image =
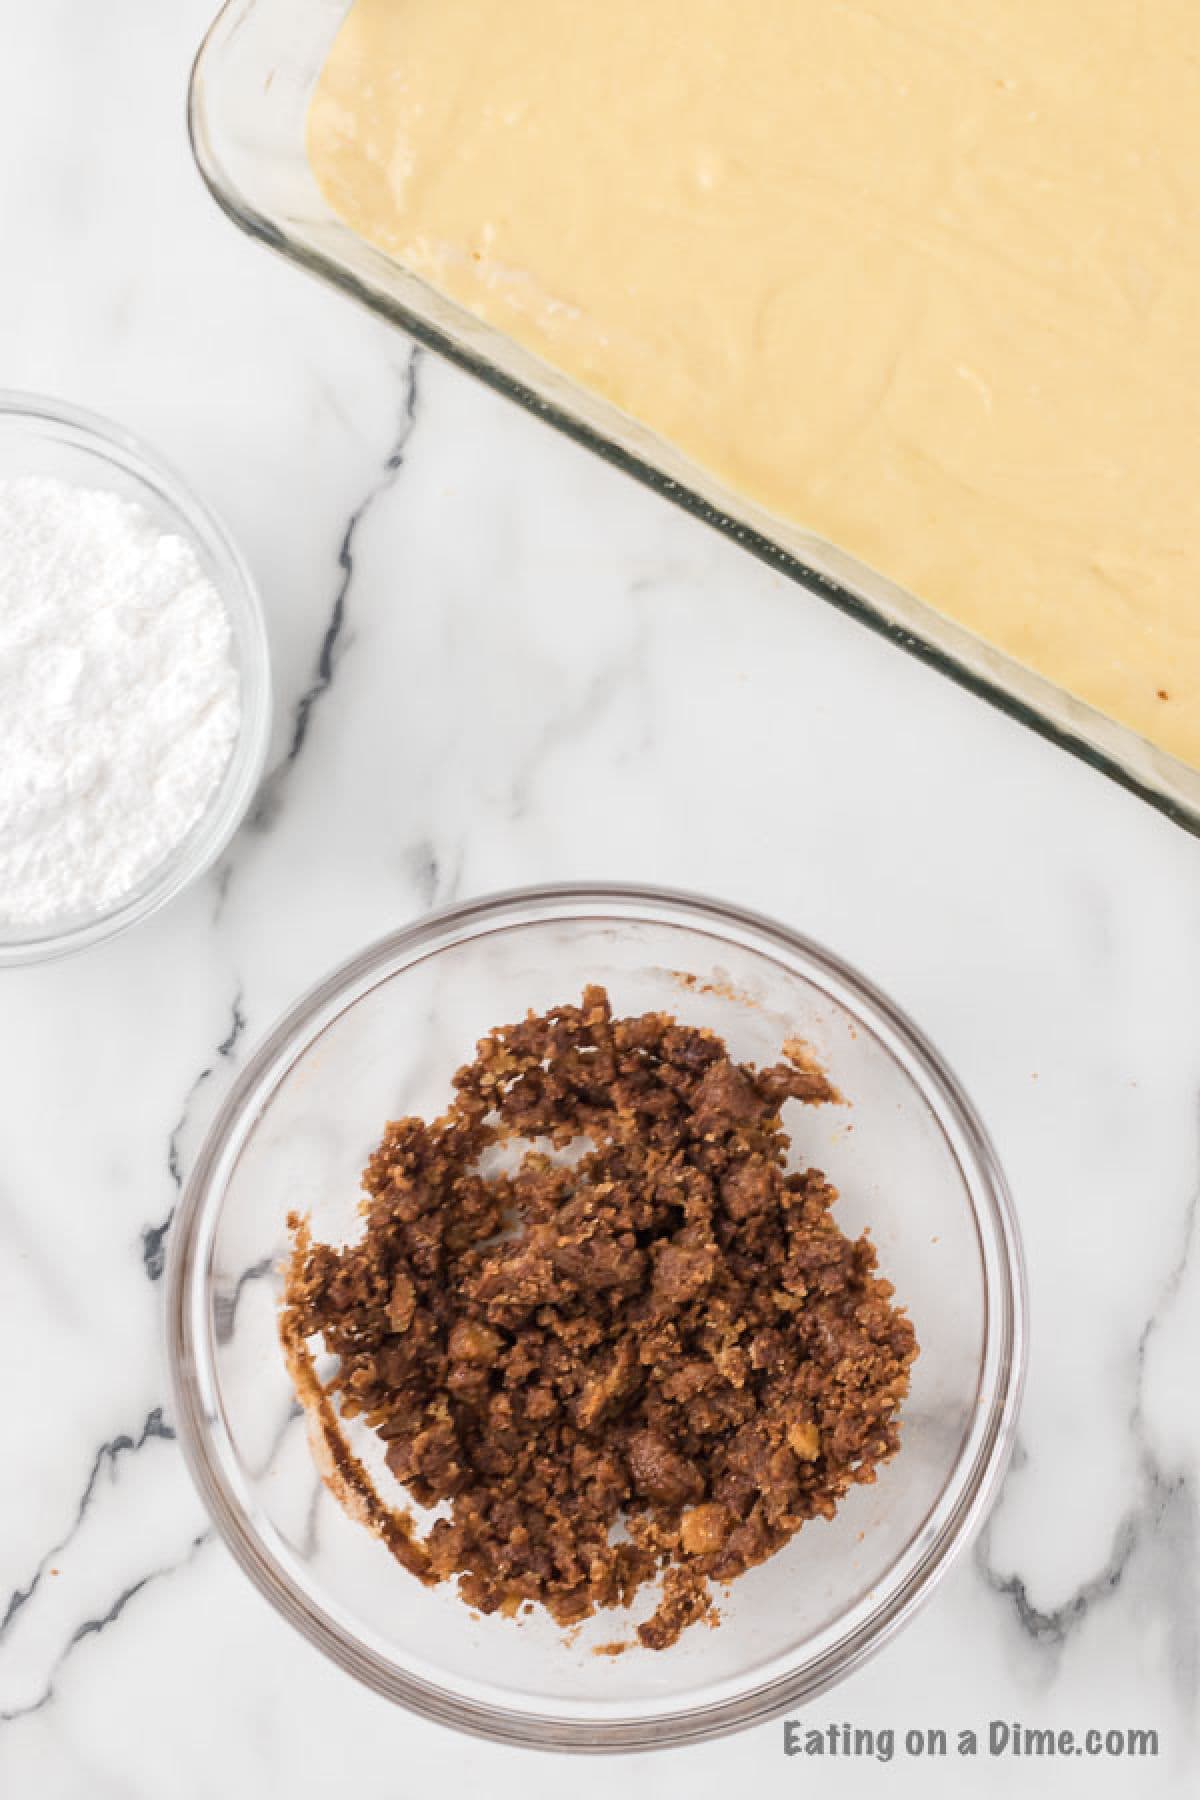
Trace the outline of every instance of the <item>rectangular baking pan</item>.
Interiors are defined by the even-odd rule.
[[[196,162],[218,203],[248,233],[351,294],[426,344],[718,529],[807,590],[846,611],[1143,797],[1187,829],[1200,834],[1200,773],[994,648],[839,549],[745,501],[662,439],[431,287],[341,223],[322,196],[307,161],[305,135],[309,97],[351,0],[228,0],[199,51],[191,80],[189,122]]]

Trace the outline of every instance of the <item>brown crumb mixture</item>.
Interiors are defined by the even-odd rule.
[[[644,1583],[659,1583],[660,1604],[636,1636],[658,1650],[712,1610],[709,1582],[727,1582],[778,1550],[808,1518],[831,1516],[852,1483],[870,1482],[899,1445],[898,1413],[918,1344],[867,1239],[848,1240],[831,1216],[836,1192],[816,1170],[788,1174],[780,1108],[789,1097],[812,1105],[839,1098],[801,1043],[784,1046],[791,1060],[763,1070],[731,1061],[722,1039],[660,1013],[614,1021],[605,990],[592,986],[581,1002],[492,1032],[456,1076],[452,1107],[432,1125],[413,1117],[390,1124],[364,1175],[366,1233],[344,1249],[314,1243],[296,1216],[281,1328],[297,1387],[316,1424],[331,1486],[424,1582],[456,1579],[461,1599],[485,1614],[540,1602],[563,1626],[631,1600]],[[387,1444],[387,1466],[421,1508],[444,1507],[422,1541],[409,1514],[386,1506],[342,1438],[334,1403],[344,1420],[361,1416]],[[534,1140],[515,1170],[486,1172],[482,1153],[509,1139]],[[319,1335],[339,1366],[326,1389],[316,1380],[307,1341]]]

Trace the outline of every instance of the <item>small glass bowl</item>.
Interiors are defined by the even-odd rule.
[[[437,913],[367,949],[300,1001],[249,1061],[202,1146],[172,1234],[167,1320],[176,1424],[189,1467],[226,1542],[263,1593],[310,1641],[370,1687],[432,1719],[513,1745],[586,1751],[642,1749],[699,1740],[758,1722],[831,1686],[886,1641],[940,1581],[993,1501],[1011,1449],[1024,1368],[1024,1289],[1018,1232],[1002,1175],[983,1129],[950,1072],[905,1017],[844,963],[792,931],[731,906],[667,891],[568,886],[494,896]],[[902,1448],[873,1485],[853,1489],[832,1521],[810,1521],[781,1552],[719,1593],[720,1629],[691,1628],[670,1651],[596,1655],[599,1647],[630,1635],[629,1615],[608,1610],[567,1636],[540,1612],[515,1620],[474,1616],[446,1584],[426,1590],[324,1488],[284,1364],[276,1328],[289,1211],[310,1212],[315,1237],[336,1243],[359,1235],[360,1174],[388,1119],[443,1110],[454,1071],[490,1027],[577,997],[587,981],[605,982],[619,1014],[661,1009],[722,1034],[738,1058],[771,1063],[788,1036],[805,1038],[851,1105],[786,1109],[796,1163],[822,1167],[839,1188],[838,1221],[852,1235],[868,1227],[922,1344],[902,1418]],[[356,1422],[345,1428],[350,1445],[397,1501],[372,1434]]]
[[[207,807],[185,838],[136,886],[99,913],[67,916],[27,927],[0,924],[0,968],[52,958],[114,935],[154,913],[205,871],[223,850],[248,808],[261,777],[270,730],[271,698],[268,642],[256,586],[240,552],[216,517],[189,491],[181,477],[124,428],[78,408],[35,395],[0,391],[0,480],[26,476],[52,477],[81,487],[108,491],[140,505],[159,528],[189,540],[227,609],[241,688],[241,715],[238,733],[226,770]]]

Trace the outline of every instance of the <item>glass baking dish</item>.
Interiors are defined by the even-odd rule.
[[[354,296],[426,344],[716,528],[808,590],[856,617],[1138,794],[1189,830],[1200,833],[1200,773],[1012,659],[835,546],[754,506],[631,417],[579,385],[363,240],[334,214],[317,187],[306,156],[305,131],[310,94],[351,0],[227,0],[198,54],[191,83],[189,123],[197,164],[220,206],[246,231]]]

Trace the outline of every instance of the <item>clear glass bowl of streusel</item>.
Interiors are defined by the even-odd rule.
[[[626,1751],[697,1741],[762,1721],[825,1690],[889,1640],[935,1588],[994,1500],[1012,1445],[1024,1368],[1024,1292],[1019,1235],[1001,1172],[985,1132],[951,1073],[904,1015],[843,962],[791,929],[710,899],[617,886],[565,886],[493,896],[437,913],[367,949],[306,996],[257,1049],[202,1146],[173,1231],[168,1300],[169,1352],[179,1433],[190,1468],[228,1546],[264,1594],[311,1642],[370,1687],[425,1716],[502,1742],[561,1750]],[[766,1069],[799,1040],[847,1104],[782,1106],[791,1169],[820,1169],[838,1191],[835,1220],[850,1238],[866,1231],[921,1344],[899,1415],[900,1447],[869,1483],[851,1486],[832,1518],[811,1518],[773,1555],[715,1592],[717,1625],[693,1624],[666,1650],[641,1646],[624,1607],[602,1610],[566,1630],[542,1608],[486,1615],[465,1605],[450,1580],[423,1586],[326,1485],[278,1335],[291,1215],[306,1215],[315,1241],[344,1246],[363,1232],[361,1175],[389,1120],[444,1113],[455,1073],[492,1028],[578,1001],[590,983],[606,987],[615,1016],[663,1013],[719,1036],[737,1061]],[[406,1502],[366,1421],[343,1420],[344,1443],[389,1505]],[[654,1595],[637,1594],[637,1617],[653,1609]]]
[[[202,875],[220,855],[248,809],[260,781],[267,750],[272,710],[268,641],[257,589],[242,555],[221,522],[158,455],[120,425],[59,400],[28,393],[0,391],[0,483],[33,479],[114,497],[134,508],[147,529],[165,540],[178,538],[191,550],[200,576],[215,590],[229,625],[229,656],[236,674],[239,698],[237,720],[223,768],[188,827],[127,886],[97,904],[75,905],[35,919],[13,918],[0,891],[0,968],[50,959],[109,938],[150,916]],[[146,766],[147,796],[161,771]]]

